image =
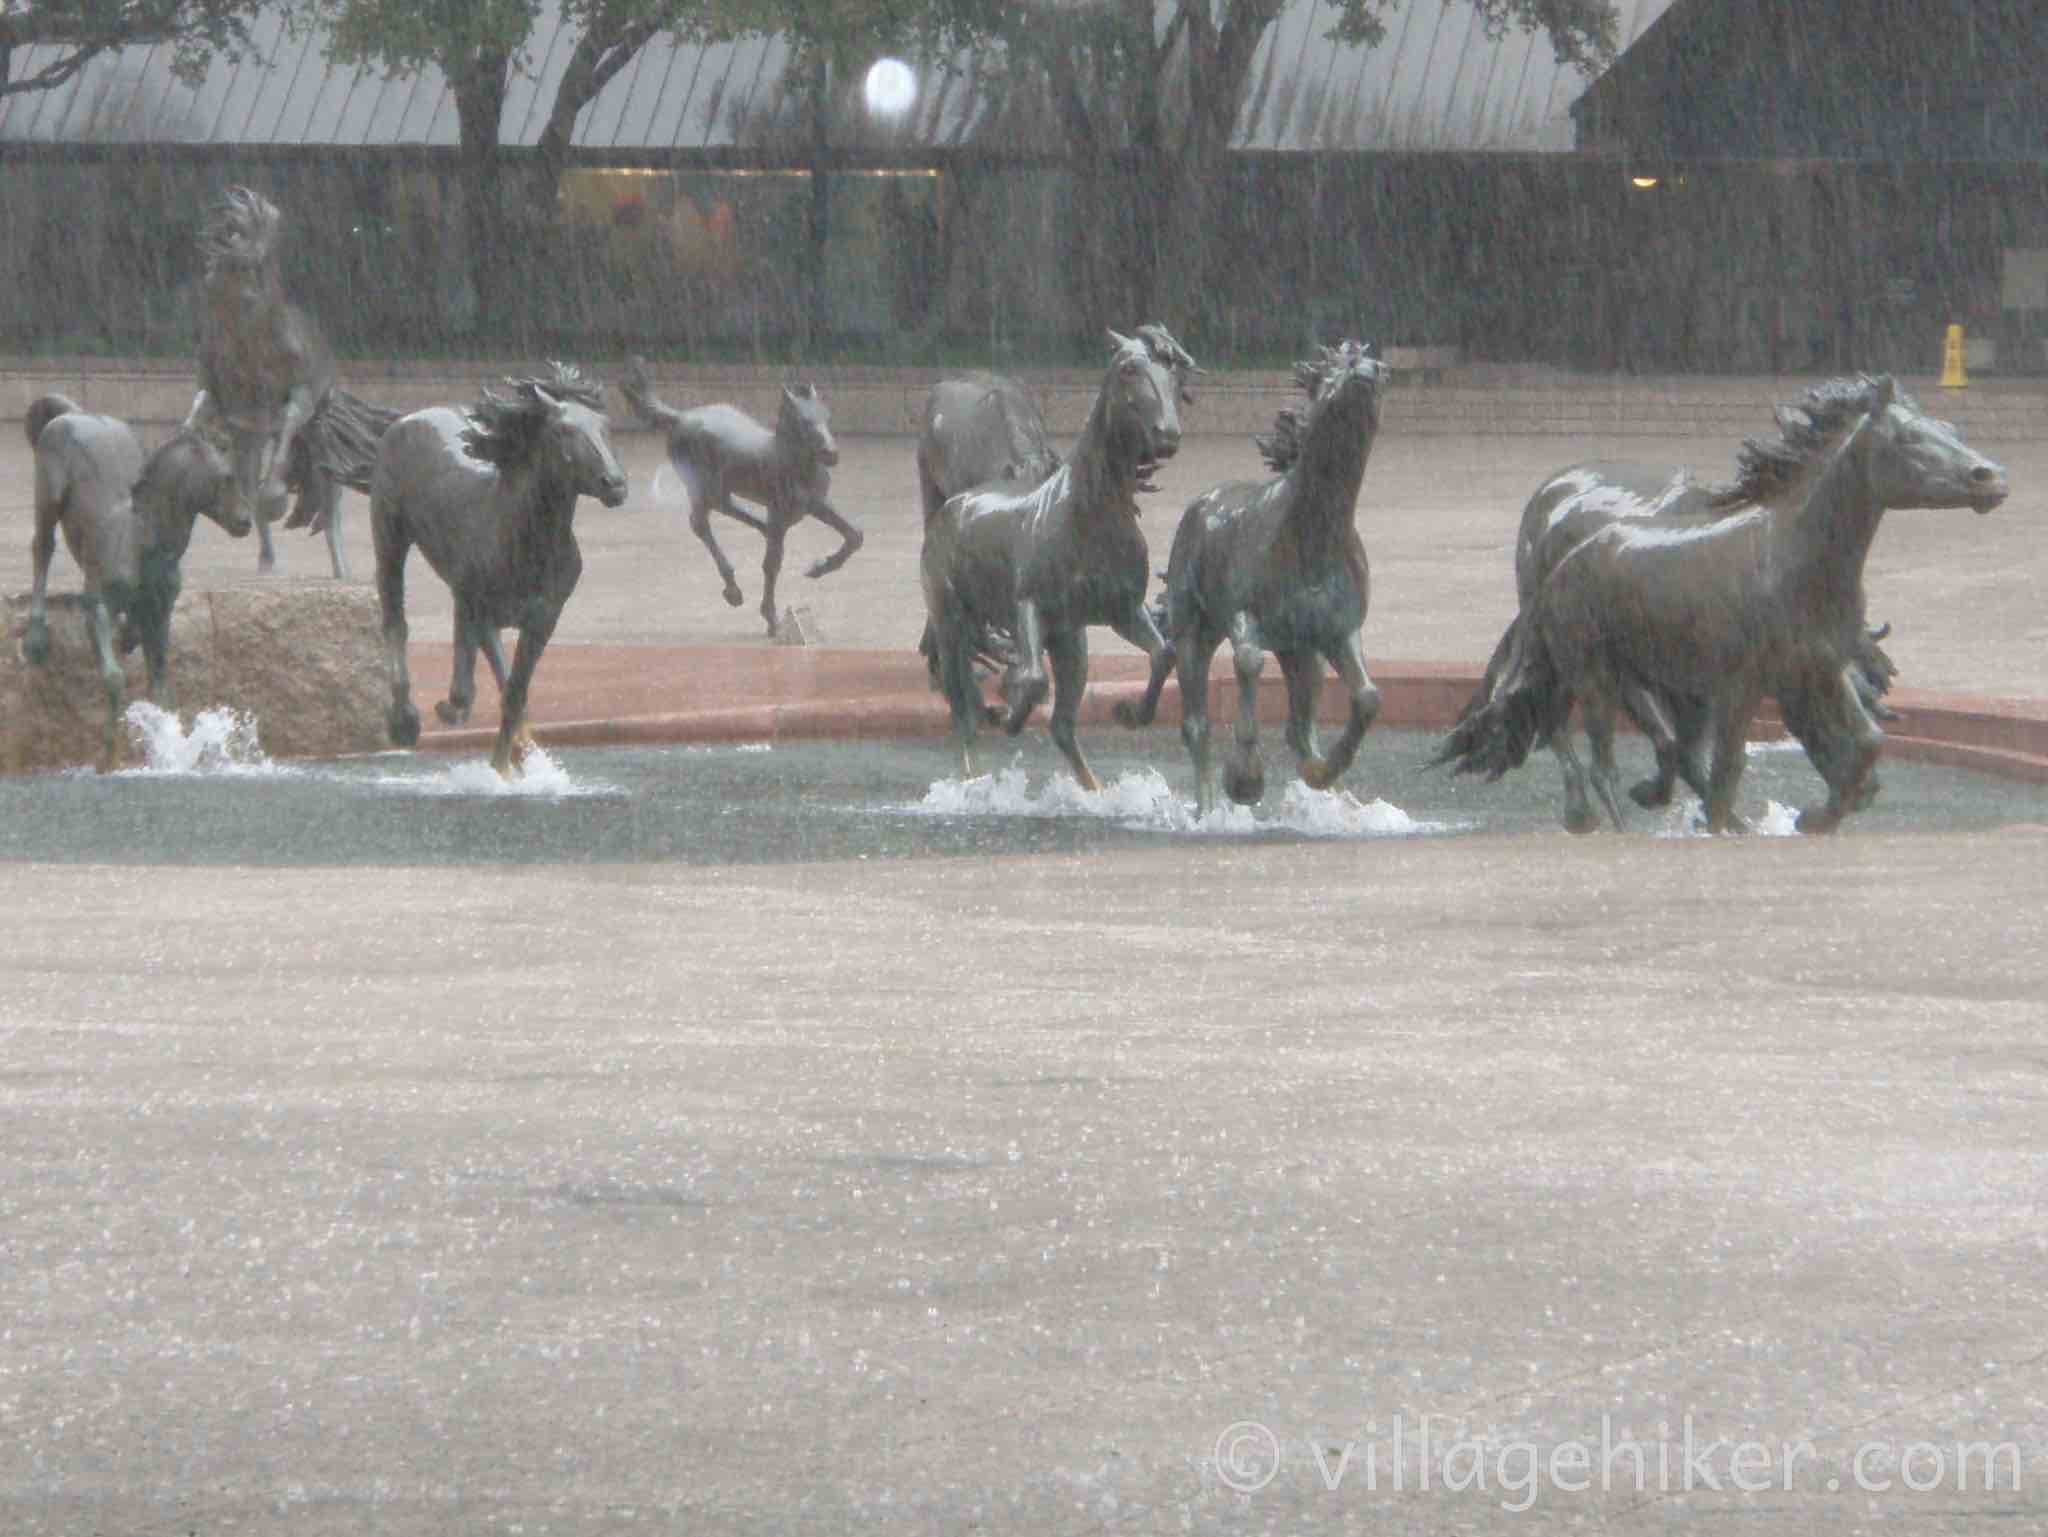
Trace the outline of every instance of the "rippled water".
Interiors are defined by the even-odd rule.
[[[502,781],[483,758],[396,752],[328,762],[273,762],[261,752],[255,722],[209,711],[186,724],[140,703],[129,714],[146,765],[103,777],[85,770],[0,782],[0,859],[269,865],[674,861],[713,864],[1071,851],[1193,840],[1373,840],[1501,833],[1558,836],[1558,773],[1543,759],[1491,786],[1424,767],[1436,739],[1404,730],[1374,731],[1341,788],[1316,792],[1296,781],[1278,735],[1267,743],[1268,795],[1255,809],[1225,804],[1205,819],[1193,815],[1191,770],[1174,728],[1093,731],[1086,742],[1104,789],[1083,792],[1040,736],[984,744],[989,773],[966,781],[950,775],[951,751],[941,739],[564,750],[534,754],[522,779]],[[2048,793],[1990,778],[1898,761],[1883,765],[1884,794],[1844,832],[1975,827],[2044,817]],[[1751,753],[1741,803],[1760,834],[1791,834],[1793,806],[1819,798],[1820,783],[1797,751],[1769,747]],[[1631,835],[1678,836],[1698,832],[1694,803],[1656,814],[1629,809]],[[1647,770],[1647,748],[1624,743],[1625,775]]]

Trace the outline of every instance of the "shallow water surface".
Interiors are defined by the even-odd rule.
[[[187,727],[140,704],[130,714],[149,766],[105,776],[79,771],[0,782],[0,858],[15,860],[267,865],[633,862],[736,864],[1072,851],[1192,841],[1424,838],[1489,833],[1558,834],[1559,776],[1542,758],[1491,786],[1426,767],[1434,736],[1393,729],[1372,732],[1340,790],[1317,793],[1297,782],[1278,736],[1267,745],[1268,792],[1258,808],[1227,806],[1200,822],[1193,816],[1191,772],[1175,728],[1093,732],[1088,745],[1104,790],[1080,791],[1041,734],[984,742],[982,778],[951,777],[951,750],[941,739],[556,750],[536,756],[522,781],[503,783],[482,758],[396,752],[333,762],[277,763],[263,756],[247,723],[210,711]],[[1967,829],[2043,818],[2048,794],[2031,786],[1900,761],[1883,765],[1884,794],[1844,832]],[[1741,804],[1762,834],[1791,832],[1790,807],[1820,798],[1821,784],[1796,749],[1753,749]],[[1679,835],[1691,830],[1691,805],[1656,814],[1628,808],[1630,835]],[[1630,780],[1649,768],[1647,747],[1624,742],[1623,769]]]

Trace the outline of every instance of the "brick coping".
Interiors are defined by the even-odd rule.
[[[944,702],[928,687],[922,659],[913,652],[730,646],[698,647],[622,646],[564,643],[551,648],[536,678],[530,707],[534,735],[545,746],[648,745],[942,735],[949,727]],[[2030,784],[2048,785],[2048,701],[1898,689],[1887,698],[1901,718],[1885,727],[1887,755],[1971,769]],[[1383,699],[1379,723],[1425,730],[1446,730],[1478,684],[1482,669],[1467,663],[1391,660],[1372,666]],[[1110,725],[1113,705],[1141,693],[1144,665],[1141,656],[1097,658],[1079,718],[1089,728]],[[451,752],[488,751],[496,729],[495,701],[485,689],[470,725],[424,730],[420,748]],[[424,684],[447,673],[449,647],[421,643],[410,648],[413,674]],[[1226,721],[1235,711],[1235,680],[1221,668],[1212,676],[1211,714]],[[1258,693],[1261,724],[1284,721],[1284,691],[1273,685]],[[1341,721],[1346,703],[1335,678],[1326,678],[1318,714]],[[1179,718],[1178,687],[1169,681],[1159,717],[1169,723]],[[1783,736],[1782,726],[1766,712],[1752,734],[1766,740]]]

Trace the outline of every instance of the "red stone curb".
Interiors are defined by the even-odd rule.
[[[646,745],[943,735],[949,725],[943,701],[927,687],[922,659],[909,652],[807,651],[765,647],[564,646],[551,648],[537,678],[531,718],[535,737],[548,746]],[[1887,727],[1887,755],[1971,769],[2037,785],[2048,785],[2048,701],[1896,690],[1888,699],[1901,718]],[[1373,678],[1383,697],[1379,722],[1426,731],[1449,727],[1479,682],[1480,669],[1461,663],[1386,661],[1373,666]],[[1144,664],[1140,656],[1099,658],[1080,714],[1084,726],[1107,725],[1115,703],[1142,695]],[[421,748],[458,752],[489,751],[496,733],[495,699],[479,698],[473,724],[423,732]],[[447,646],[413,646],[412,669],[424,693],[447,670]],[[1211,679],[1211,713],[1221,721],[1235,716],[1236,683],[1221,667]],[[1270,677],[1258,695],[1261,724],[1284,721],[1285,694]],[[1319,703],[1319,718],[1341,722],[1348,708],[1342,686],[1327,677]],[[1176,723],[1180,715],[1177,684],[1168,681],[1158,719]],[[1783,734],[1774,716],[1759,719],[1756,735],[1766,740]]]

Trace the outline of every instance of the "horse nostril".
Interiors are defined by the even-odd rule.
[[[1981,466],[1972,470],[1970,478],[1973,482],[1983,484],[1992,482],[2003,477],[1998,470],[1987,466]]]

